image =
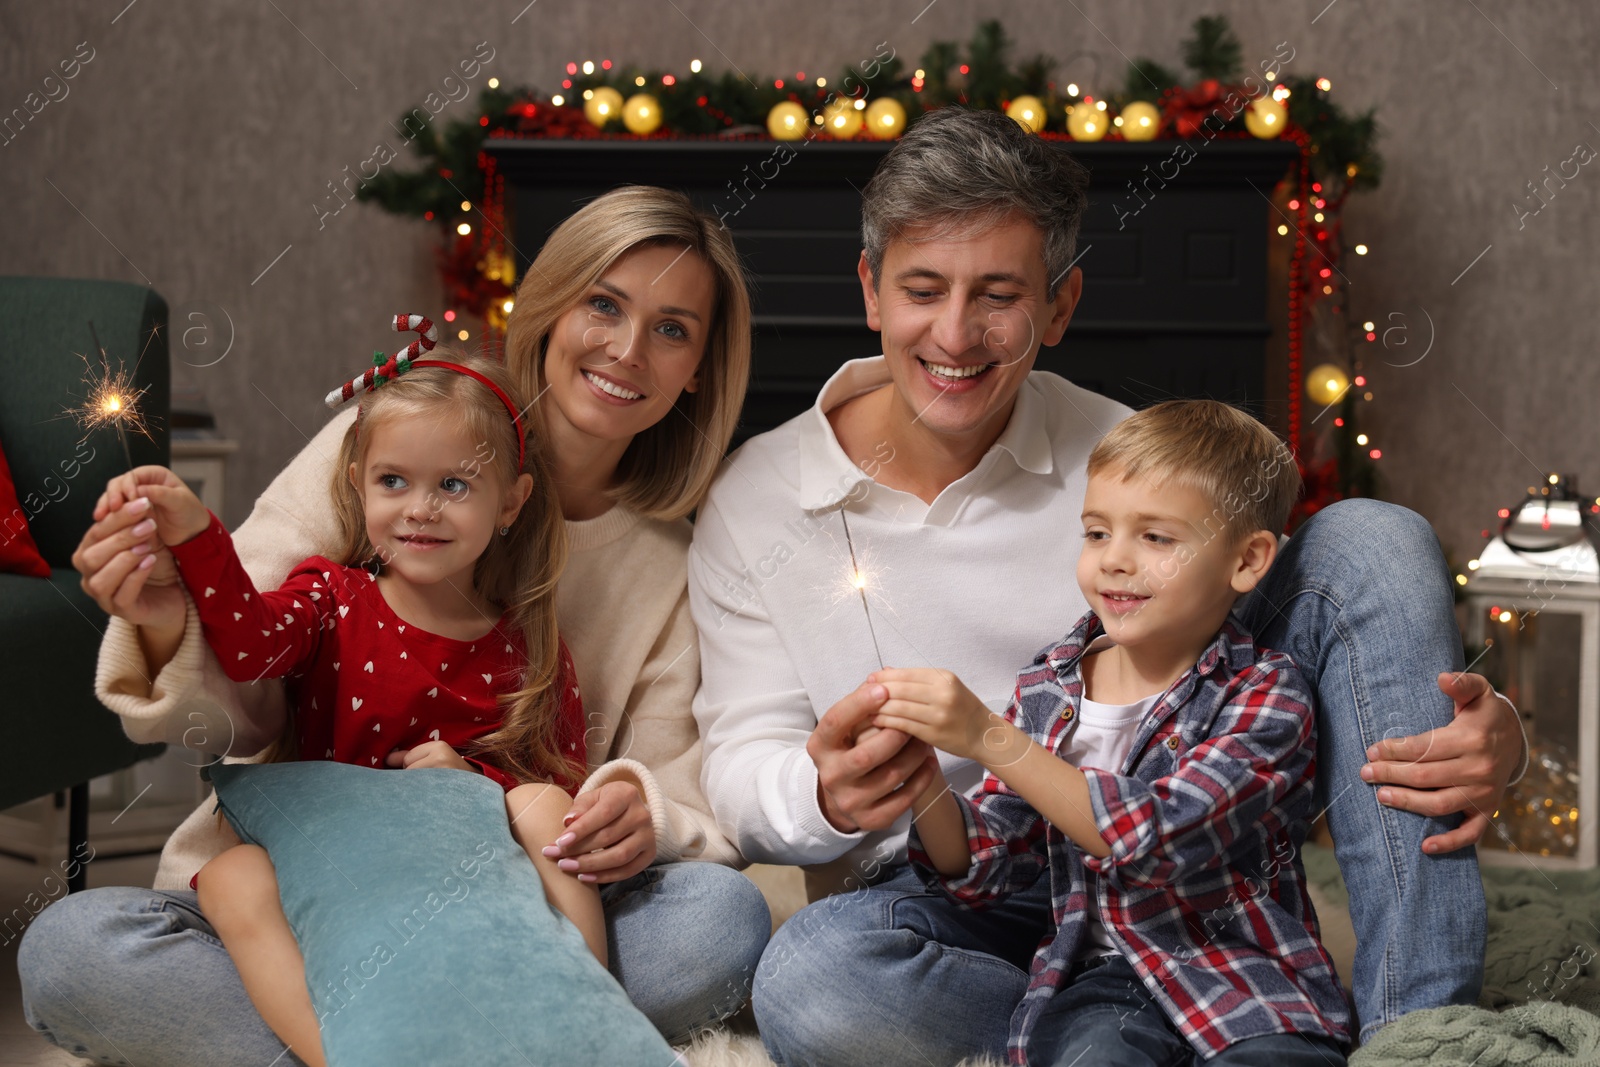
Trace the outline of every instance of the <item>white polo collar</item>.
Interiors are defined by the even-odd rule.
[[[826,414],[848,400],[892,382],[886,359],[879,356],[848,361],[824,384],[817,401],[802,417],[799,427],[800,490],[798,504],[807,511],[833,507],[859,483],[877,484],[851,461],[838,442]],[[1022,470],[1043,475],[1053,472],[1054,458],[1045,422],[1046,406],[1031,375],[1021,384],[1009,423],[989,451],[1003,450]]]

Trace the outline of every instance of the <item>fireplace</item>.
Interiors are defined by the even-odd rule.
[[[1036,365],[1135,407],[1170,397],[1210,397],[1243,405],[1273,425],[1284,387],[1268,375],[1274,304],[1269,281],[1269,236],[1280,220],[1269,197],[1298,151],[1291,143],[1248,140],[1058,143],[1091,171],[1090,201],[1077,249],[1085,277],[1083,297],[1061,344],[1041,351]],[[776,142],[767,140],[491,139],[485,146],[505,179],[505,201],[519,278],[551,229],[588,199],[622,184],[655,184],[680,190],[728,224],[753,279],[754,345],[752,378],[737,441],[772,428],[809,407],[821,385],[843,361],[880,352],[877,336],[867,328],[855,269],[859,253],[859,192],[891,144],[882,142]]]

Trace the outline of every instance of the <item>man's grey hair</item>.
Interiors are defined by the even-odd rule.
[[[933,225],[938,234],[963,233],[997,223],[1007,215],[1019,214],[1041,230],[1049,298],[1053,298],[1075,256],[1076,239],[1087,204],[1088,171],[1059,147],[1028,132],[1001,112],[948,106],[920,117],[878,166],[862,197],[862,240],[875,288],[881,280],[881,268],[888,243],[912,228]]]

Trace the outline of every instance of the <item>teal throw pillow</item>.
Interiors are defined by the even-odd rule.
[[[522,1067],[667,1067],[677,1061],[671,1048],[588,950],[576,928],[546,902],[539,874],[510,831],[502,788],[480,775],[442,768],[394,770],[317,761],[267,764],[218,764],[209,769],[222,810],[243,841],[264,846],[274,862],[285,912],[305,957],[307,980],[330,1067],[383,1067],[455,1065]]]

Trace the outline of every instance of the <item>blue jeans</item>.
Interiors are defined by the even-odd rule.
[[[886,882],[815,902],[782,925],[762,957],[752,993],[756,1019],[769,1054],[779,1066],[814,1064],[824,1067],[889,1064],[944,1067],[977,1052],[1004,1054],[1012,1010],[1027,989],[1027,966],[1040,940],[1053,930],[1049,874],[997,907],[970,911],[927,889],[909,866],[901,866]]]
[[[44,1037],[68,1051],[107,1064],[176,1067],[260,1067],[301,1063],[264,1023],[246,994],[233,962],[197,908],[194,891],[164,891],[113,886],[67,896],[37,915],[17,951],[26,1020]],[[669,1040],[677,1041],[736,1012],[746,1001],[753,973],[770,930],[770,915],[760,891],[739,872],[713,863],[685,863],[655,865],[629,880],[602,888],[612,971],[634,1003]]]
[[[1482,980],[1486,917],[1475,849],[1431,857],[1420,850],[1422,839],[1460,824],[1459,815],[1436,820],[1381,806],[1358,772],[1369,746],[1384,737],[1420,734],[1453,721],[1453,706],[1435,685],[1438,672],[1461,668],[1461,646],[1445,564],[1432,528],[1412,511],[1375,501],[1349,499],[1317,512],[1289,541],[1263,583],[1235,609],[1261,642],[1291,654],[1318,695],[1318,809],[1326,808],[1359,942],[1352,984],[1363,1039],[1412,1009],[1475,1003]],[[971,916],[931,895],[910,893],[918,884],[908,870],[873,888],[813,904],[775,933],[757,973],[753,999],[767,1049],[780,1064],[838,1067],[852,1063],[942,1065],[982,1052],[1003,1057],[1010,1016],[1025,990],[1028,958],[1011,940],[984,941],[998,925],[1009,938],[1038,916],[1032,943],[1052,932],[1048,908],[1039,914],[1041,887]]]
[[[1346,1059],[1339,1045],[1318,1035],[1279,1034],[1243,1039],[1209,1060],[1203,1060],[1190,1042],[1179,1033],[1124,958],[1116,956],[1103,963],[1074,973],[1055,995],[1038,1020],[1029,1047],[1029,1063],[1039,1067],[1199,1067],[1345,1067]]]
[[[1383,1025],[1419,1008],[1476,1004],[1482,982],[1487,908],[1474,847],[1432,857],[1420,851],[1422,839],[1459,826],[1460,814],[1435,820],[1378,804],[1375,787],[1358,777],[1368,747],[1382,739],[1420,734],[1454,721],[1453,703],[1436,686],[1438,672],[1462,670],[1462,646],[1446,564],[1431,526],[1413,511],[1376,501],[1348,499],[1318,512],[1292,537],[1260,588],[1241,601],[1235,612],[1264,645],[1289,653],[1318,694],[1317,811],[1326,811],[1359,945],[1350,981],[1364,1042]]]

